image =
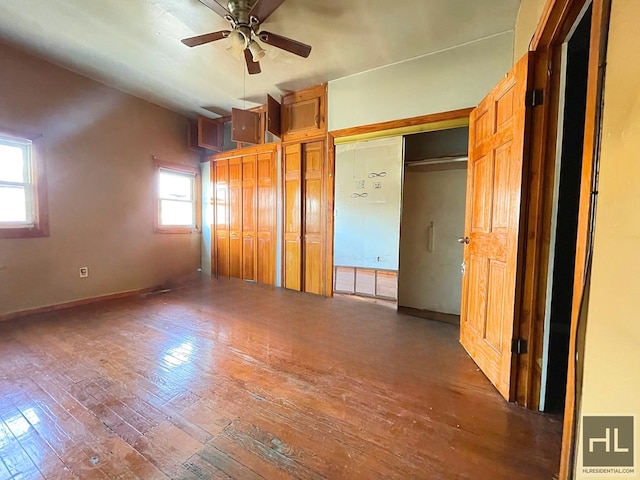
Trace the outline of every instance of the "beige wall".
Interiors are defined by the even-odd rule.
[[[457,241],[464,231],[466,173],[465,169],[424,172],[416,171],[416,167],[405,167],[400,245],[400,265],[398,281],[398,305],[413,308],[460,315],[461,289],[461,275],[460,266],[463,260],[463,248]],[[429,225],[433,222],[433,242],[429,251]]]
[[[640,259],[638,255],[640,240],[640,163],[637,158],[640,151],[640,63],[637,59],[637,53],[640,49],[640,36],[636,33],[640,22],[640,3],[636,0],[613,0],[608,51],[598,204],[596,220],[591,292],[586,328],[586,335],[582,415],[615,414],[636,414],[636,449],[637,453],[640,427]],[[623,478],[640,478],[640,469],[636,463],[636,475]]]
[[[152,155],[167,161],[198,165],[198,159],[185,148],[186,120],[181,116],[68,71],[0,43],[2,70],[0,77],[0,130],[42,134],[48,177],[50,237],[33,239],[0,239],[0,315],[18,311],[91,297],[153,286],[194,271],[200,266],[200,235],[153,234]],[[79,266],[89,266],[90,278],[79,279]]]
[[[448,111],[475,106],[511,68],[513,52],[513,31],[501,34],[458,47],[329,82],[328,89],[328,102],[329,130],[333,130]]]
[[[516,22],[514,40],[514,62],[521,58],[529,49],[529,45],[535,31],[543,10],[548,0],[522,0]]]

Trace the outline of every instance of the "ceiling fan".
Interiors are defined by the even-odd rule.
[[[201,45],[226,38],[230,39],[232,47],[243,51],[249,74],[256,74],[261,72],[259,61],[266,53],[257,40],[305,58],[309,56],[311,50],[311,46],[283,36],[260,30],[261,25],[285,0],[229,0],[226,8],[214,0],[198,0],[202,3],[221,16],[231,24],[232,29],[219,31],[183,39],[182,43],[190,47]]]

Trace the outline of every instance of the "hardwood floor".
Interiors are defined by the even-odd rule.
[[[201,479],[318,478],[341,479],[552,479],[559,461],[561,418],[530,412],[505,402],[459,346],[455,326],[397,314],[386,306],[344,298],[330,299],[238,281],[206,279],[170,293],[110,301],[0,323],[0,479]]]

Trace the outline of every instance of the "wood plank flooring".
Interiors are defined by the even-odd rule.
[[[397,314],[391,307],[345,298],[330,299],[237,281],[204,278],[170,293],[110,301],[0,323],[0,479],[321,479],[553,479],[559,460],[561,419],[532,412],[505,403],[459,345],[457,327]]]

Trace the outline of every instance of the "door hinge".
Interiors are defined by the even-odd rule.
[[[512,339],[512,341],[511,352],[517,354],[523,354],[527,353],[527,341],[523,339],[519,338],[515,339]]]
[[[544,89],[538,89],[532,90],[527,92],[526,97],[526,102],[527,106],[535,107],[541,105],[543,105],[544,101]]]

